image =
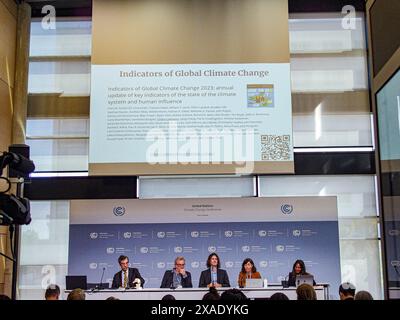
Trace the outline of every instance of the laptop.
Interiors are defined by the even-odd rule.
[[[79,288],[85,290],[87,290],[87,276],[66,276],[66,290],[73,290]]]
[[[313,286],[314,280],[314,276],[312,275],[299,275],[297,276],[296,277],[296,283],[295,281],[296,287],[297,287],[304,283]]]
[[[246,279],[245,288],[263,288],[264,284],[263,279]]]

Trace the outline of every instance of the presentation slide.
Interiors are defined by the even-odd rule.
[[[196,65],[96,65],[92,67],[92,82],[90,148],[90,163],[137,163],[160,164],[236,164],[240,169],[244,162],[280,162],[293,161],[290,80],[290,64],[218,64]]]
[[[159,1],[155,0],[113,1],[94,0],[93,5],[89,169],[90,175],[158,175],[181,174],[277,174],[294,173],[288,16],[288,3],[284,0],[195,1],[179,0]],[[261,11],[268,13],[267,18],[260,15]]]

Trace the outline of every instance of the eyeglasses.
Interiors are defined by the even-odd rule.
[[[181,263],[181,264],[176,263],[177,266],[185,266],[185,263]]]

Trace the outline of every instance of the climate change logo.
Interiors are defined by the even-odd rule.
[[[159,232],[157,232],[157,237],[160,238],[165,238],[166,234],[165,232],[161,231]]]
[[[191,263],[191,267],[195,269],[198,268],[199,268],[200,264],[198,261],[194,261]]]
[[[293,211],[293,206],[289,204],[285,204],[281,206],[281,212],[284,214],[291,214]]]
[[[157,264],[157,268],[161,269],[165,268],[165,262],[158,262]]]
[[[140,252],[144,254],[148,253],[149,250],[148,247],[141,247],[140,250]]]
[[[132,233],[130,232],[124,232],[123,237],[126,239],[130,239],[132,237]]]
[[[233,236],[233,231],[227,230],[227,232],[226,230],[224,234],[226,235],[224,236],[229,238]]]
[[[174,247],[174,252],[177,253],[182,253],[183,252],[183,248],[181,246],[178,246]]]
[[[208,248],[208,252],[211,253],[216,252],[216,247],[214,246],[209,246]]]
[[[115,207],[113,209],[113,214],[116,216],[123,216],[125,213],[125,207],[119,206]]]
[[[89,233],[91,234],[89,235],[91,239],[97,239],[98,237],[98,233],[95,232],[91,232],[93,233]]]
[[[200,237],[199,236],[199,232],[197,231],[192,231],[191,233],[191,237],[194,238]]]
[[[225,267],[228,268],[233,268],[234,266],[234,262],[232,261],[229,261],[225,262]]]

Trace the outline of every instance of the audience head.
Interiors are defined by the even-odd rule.
[[[367,291],[361,291],[357,292],[354,298],[356,300],[373,300],[373,298],[371,294]]]
[[[215,253],[211,253],[208,257],[206,266],[209,268],[212,266],[219,268],[220,268],[220,261],[219,256]]]
[[[289,300],[289,299],[284,293],[278,292],[271,295],[272,296],[268,299],[271,300]]]
[[[209,290],[210,291],[203,296],[202,300],[207,301],[220,300],[220,296],[218,292],[215,287],[210,287]]]
[[[69,294],[67,298],[67,300],[85,300],[86,296],[84,290],[80,289],[73,289]]]
[[[250,258],[246,258],[243,262],[241,272],[244,273],[255,273],[257,271],[254,263],[252,259]]]
[[[317,298],[316,293],[314,289],[311,285],[303,283],[299,286],[298,286],[296,290],[297,296],[297,300],[317,300]]]
[[[59,300],[60,293],[60,289],[58,285],[54,284],[52,284],[48,286],[45,292],[45,299],[48,300]]]
[[[356,288],[353,284],[349,282],[344,282],[346,283],[342,283],[339,288],[339,292],[340,300],[345,300],[349,299],[353,300],[355,294]]]
[[[293,263],[292,273],[295,274],[304,274],[306,273],[306,269],[305,264],[303,260],[296,260],[294,264]]]
[[[237,289],[231,289],[224,291],[221,295],[221,299],[219,300],[223,300],[228,301],[226,300],[235,301],[248,300],[248,299],[245,294],[241,291]]]
[[[11,298],[6,295],[2,294],[0,294],[0,300],[11,300]]]
[[[120,299],[113,296],[111,296],[106,299],[107,300],[120,300]]]
[[[170,294],[166,294],[168,295],[164,295],[161,300],[164,301],[169,301],[176,300],[174,296]]]
[[[121,255],[120,257],[119,255],[118,262],[122,270],[125,271],[129,268],[129,258],[127,256],[123,255]]]

